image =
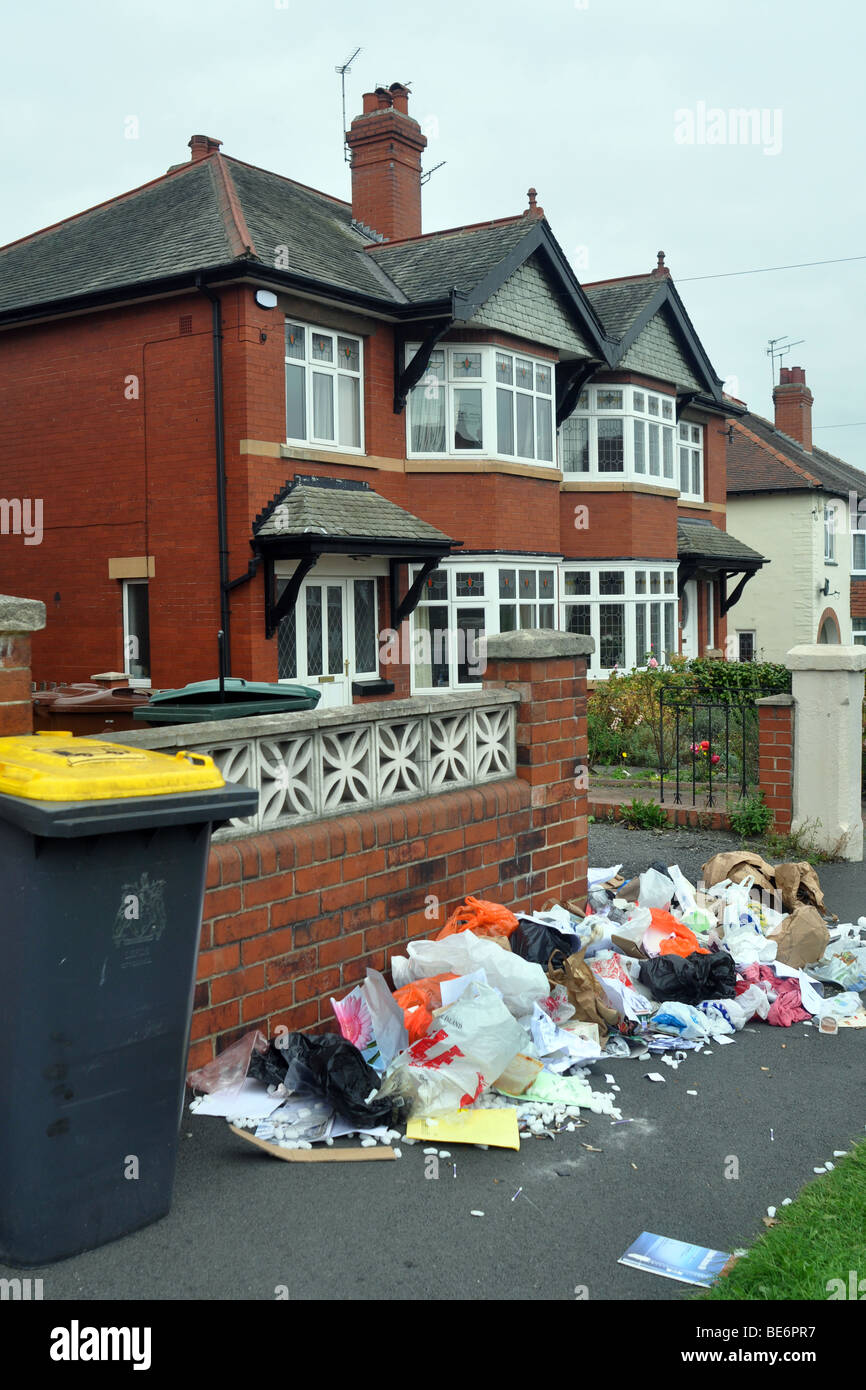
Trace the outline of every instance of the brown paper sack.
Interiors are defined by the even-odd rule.
[[[773,892],[775,884],[773,867],[757,854],[745,851],[732,851],[715,855],[701,868],[704,885],[707,889],[727,878],[738,883],[747,877],[752,876],[757,887]]]
[[[814,866],[805,861],[780,864],[775,868],[775,880],[782,897],[783,907],[788,912],[792,912],[798,901],[812,905],[824,911],[824,898]]]
[[[776,933],[767,937],[770,941],[774,940],[778,943],[777,960],[793,968],[800,969],[821,959],[829,943],[829,932],[817,908],[799,902],[788,917],[784,919]]]
[[[600,1043],[603,1048],[606,1042],[609,1029],[617,1026],[621,1018],[620,1014],[608,1005],[602,986],[587,964],[584,958],[585,949],[564,959],[561,969],[554,970],[548,965],[547,976],[551,984],[563,984],[578,1020],[598,1025]]]

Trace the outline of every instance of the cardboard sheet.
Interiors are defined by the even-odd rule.
[[[363,1148],[318,1147],[310,1149],[285,1150],[267,1141],[258,1139],[252,1134],[233,1125],[229,1125],[233,1133],[271,1156],[285,1161],[306,1163],[323,1162],[394,1160],[396,1156],[392,1148],[383,1146]]]

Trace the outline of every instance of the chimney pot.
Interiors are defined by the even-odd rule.
[[[220,150],[222,141],[213,138],[205,135],[197,134],[191,137],[188,143],[191,153],[191,162],[197,162]]]

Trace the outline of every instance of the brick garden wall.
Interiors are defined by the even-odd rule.
[[[409,939],[434,935],[466,895],[484,896],[517,910],[540,907],[548,898],[575,899],[585,892],[587,857],[586,782],[576,774],[586,757],[585,662],[582,656],[527,657],[532,640],[544,651],[586,651],[586,639],[551,633],[490,638],[485,684],[518,690],[517,776],[413,802],[250,836],[213,846],[209,864],[189,1065],[199,1066],[255,1025],[270,1035],[279,1023],[298,1031],[334,1026],[330,995],[342,996],[372,968],[386,970],[390,955],[403,952]]]

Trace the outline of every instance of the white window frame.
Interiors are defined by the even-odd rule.
[[[474,556],[468,555],[443,562],[434,574],[445,572],[447,588],[445,596],[425,599],[426,585],[412,618],[410,639],[413,652],[417,633],[424,630],[417,620],[418,614],[426,608],[447,608],[447,639],[441,642],[442,656],[447,642],[449,683],[441,686],[422,685],[417,678],[417,661],[412,660],[411,676],[413,693],[426,693],[442,689],[461,690],[478,688],[482,680],[457,682],[457,670],[463,656],[469,665],[474,664],[473,653],[465,642],[461,653],[457,611],[468,607],[482,609],[486,636],[505,631],[522,630],[540,625],[542,605],[551,612],[542,615],[551,619],[550,630],[557,630],[559,611],[559,577],[560,557],[518,556]],[[500,571],[514,572],[515,588],[514,600],[516,624],[514,628],[501,626],[501,609],[510,605],[510,599],[500,594]],[[458,576],[483,577],[483,593],[457,594]],[[520,580],[534,575],[534,593],[527,593],[521,602]],[[553,590],[549,595],[541,592],[545,578]],[[412,579],[417,576],[420,566],[412,567]]]
[[[677,563],[657,560],[595,560],[584,562],[570,559],[561,564],[561,582],[560,628],[569,631],[567,607],[573,604],[590,605],[590,634],[595,642],[595,650],[588,659],[588,675],[594,679],[606,679],[614,668],[601,667],[601,605],[623,605],[625,661],[616,667],[620,670],[645,669],[644,658],[650,651],[660,665],[678,652],[678,618]],[[620,573],[623,579],[623,592],[619,594],[601,594],[601,573]],[[585,594],[569,594],[569,577],[578,573],[590,576],[589,592]],[[652,609],[653,604],[658,604],[659,652],[652,641]],[[638,604],[643,608],[645,650],[638,651]],[[670,649],[666,645],[666,633],[670,640]],[[668,607],[667,625],[664,617]]]
[[[852,531],[851,574],[856,575],[866,574],[866,531]],[[862,544],[862,563],[858,566],[857,559],[858,539]]]
[[[620,382],[602,383],[585,386],[569,419],[585,421],[588,428],[588,468],[581,470],[568,465],[564,440],[560,438],[559,456],[564,478],[571,480],[631,480],[671,488],[678,488],[677,456],[676,398],[673,394]],[[623,465],[621,469],[600,469],[598,461],[599,425],[602,420],[622,419]],[[613,391],[620,392],[622,404],[618,407],[603,403],[603,395]],[[651,465],[651,454],[655,455],[656,468]],[[653,438],[657,441],[655,450],[650,446]],[[560,428],[560,436],[567,425],[567,420]],[[642,452],[638,446],[638,441],[642,441]]]
[[[825,505],[823,511],[824,541],[824,564],[836,564],[836,530],[838,518],[838,506],[831,502]]]
[[[683,419],[677,422],[675,445],[675,484],[679,490],[681,500],[703,501],[705,488],[704,477],[704,426],[695,421]],[[688,479],[691,485],[688,489],[682,489],[682,479],[683,453],[687,454]],[[697,490],[693,486],[696,466],[699,474],[699,486]],[[685,431],[688,438],[683,438]]]
[[[852,616],[852,643],[855,645],[861,645],[866,646],[866,616],[855,616]]]
[[[123,658],[123,666],[124,672],[128,677],[129,687],[146,689],[151,688],[152,678],[150,674],[146,677],[134,676],[130,674],[131,659],[129,653],[130,626],[129,613],[129,594],[131,586],[144,586],[148,593],[148,629],[150,626],[149,579],[126,579],[122,581]],[[148,650],[150,654],[150,634],[148,630]],[[152,660],[149,664],[152,669]]]
[[[304,368],[305,392],[305,415],[306,437],[289,436],[286,418],[286,443],[291,446],[303,445],[357,456],[365,454],[364,361],[364,339],[360,334],[347,330],[323,327],[288,315],[284,319],[284,391],[286,399],[286,416],[288,409],[287,377],[289,367]],[[342,376],[358,381],[359,425],[359,446],[339,443],[339,380]],[[314,405],[313,378],[314,372],[334,377],[333,398],[335,439],[330,439],[314,434]],[[304,359],[289,357],[285,351],[289,325],[296,325],[305,330],[305,350]],[[340,337],[358,342],[358,371],[341,368],[338,359]],[[333,359],[331,363],[315,360],[312,356],[313,335],[330,338],[333,343]]]
[[[406,411],[406,456],[410,459],[500,459],[547,469],[557,469],[557,432],[555,422],[555,359],[494,344],[449,342],[440,343],[431,354],[431,361],[443,362],[444,375],[440,377],[429,366],[409,395]],[[551,460],[517,452],[516,401],[512,407],[512,419],[514,452],[500,451],[498,435],[497,392],[498,358],[510,358],[512,366],[512,383],[502,382],[501,389],[511,392],[513,399],[519,393],[532,398],[533,448],[537,452],[538,426],[538,401],[550,402]],[[412,448],[413,402],[426,391],[445,390],[445,451],[416,450]],[[456,412],[455,407],[455,392],[461,389],[480,390],[482,410],[482,443],[479,449],[459,449],[454,446]],[[480,376],[455,376],[454,363],[462,355],[480,355]],[[524,390],[517,380],[518,362],[532,364],[532,387]],[[537,388],[538,367],[549,374],[550,386],[549,394]],[[406,348],[405,363],[410,364],[419,349],[419,344],[409,343]]]

